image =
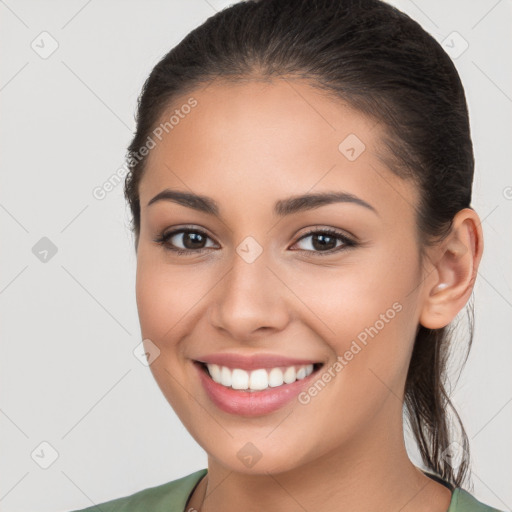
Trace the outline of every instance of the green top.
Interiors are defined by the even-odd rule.
[[[145,489],[128,496],[115,499],[83,509],[77,510],[71,512],[184,512],[187,501],[200,480],[207,474],[207,469],[202,469],[179,479],[157,486]],[[424,472],[428,476],[448,487],[453,492],[448,512],[504,512],[483,504],[462,488],[453,488],[437,476]]]

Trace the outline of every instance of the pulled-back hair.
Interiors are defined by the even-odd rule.
[[[140,206],[138,189],[147,158],[130,158],[142,147],[174,100],[196,87],[216,79],[234,80],[269,79],[287,76],[303,78],[326,93],[340,99],[386,127],[382,142],[386,150],[382,158],[392,172],[417,184],[421,199],[416,207],[417,231],[422,255],[426,246],[439,241],[450,232],[453,217],[461,209],[470,208],[474,163],[468,113],[464,90],[454,64],[435,39],[404,13],[380,0],[261,0],[239,2],[215,14],[191,32],[156,65],[144,84],[138,103],[136,134],[128,148],[130,167],[125,184],[125,195],[130,208],[137,249],[140,230]],[[433,330],[418,325],[404,392],[404,414],[413,433],[426,468],[455,486],[460,486],[469,472],[469,443],[461,421],[450,400],[446,378],[447,360],[451,337],[451,326]],[[450,445],[456,438],[463,456],[459,466],[449,459]],[[468,311],[469,325],[466,359],[473,339],[473,305],[471,301]]]

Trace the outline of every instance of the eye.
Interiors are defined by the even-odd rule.
[[[301,250],[301,252],[311,252],[317,255],[331,255],[346,249],[355,247],[357,243],[340,232],[332,229],[320,230],[311,230],[299,239],[296,244],[309,238],[312,239],[303,245],[307,248]],[[342,242],[339,245],[338,242]]]
[[[191,255],[205,252],[209,247],[206,245],[207,241],[211,239],[206,233],[198,229],[186,228],[182,228],[165,233],[160,234],[154,241],[158,244],[162,245],[165,249],[173,252],[179,255]],[[182,244],[182,247],[176,246],[176,244]]]
[[[215,246],[215,244],[208,246],[208,241],[212,239],[203,231],[192,227],[190,228],[183,228],[161,233],[153,242],[163,246],[165,250],[171,251],[178,255],[185,255],[200,254]],[[356,242],[342,233],[332,229],[314,229],[302,236],[294,245],[311,238],[311,240],[304,244],[305,248],[299,250],[301,252],[308,253],[312,253],[316,255],[329,255],[358,246]]]

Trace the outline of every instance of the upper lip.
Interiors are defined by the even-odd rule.
[[[249,356],[245,356],[240,354],[230,353],[216,353],[195,359],[199,362],[207,364],[216,364],[220,366],[225,366],[231,368],[237,368],[245,370],[252,370],[266,368],[282,367],[297,366],[320,363],[320,361],[311,359],[307,359],[291,358],[274,354],[256,354]]]

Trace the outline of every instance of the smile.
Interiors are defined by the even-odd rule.
[[[205,364],[208,372],[213,381],[225,387],[237,390],[252,391],[260,391],[268,389],[269,387],[274,388],[293,383],[298,380],[301,380],[312,374],[314,370],[314,364],[283,367],[276,367],[269,369],[262,368],[249,371],[238,368],[233,369],[226,366],[221,366],[217,364]]]
[[[246,369],[231,367],[211,362],[203,362],[195,360],[194,364],[204,391],[211,402],[218,408],[226,413],[248,417],[253,417],[271,413],[294,401],[302,390],[309,386],[324,363],[291,364],[291,360],[286,366],[276,366],[264,364],[265,368],[260,368],[261,361],[257,364],[254,359],[251,364],[245,364]]]

